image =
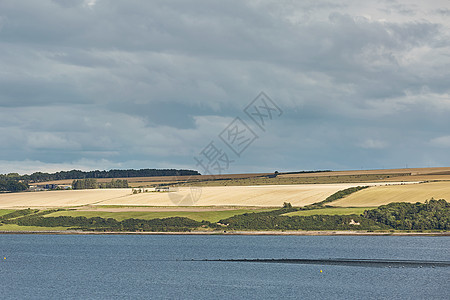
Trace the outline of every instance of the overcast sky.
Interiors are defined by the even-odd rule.
[[[190,168],[206,173],[193,157],[201,157],[211,143],[232,162],[220,173],[287,171],[321,169],[341,170],[345,169],[450,166],[450,0],[384,1],[240,1],[34,0],[0,0],[0,173],[15,172],[24,173],[78,169],[86,170],[120,168]],[[223,140],[223,132],[236,117],[240,118],[257,137],[237,156]],[[262,129],[243,110],[263,90],[280,109],[268,116]]]

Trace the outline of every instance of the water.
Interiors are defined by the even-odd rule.
[[[215,298],[238,299],[341,299],[346,298],[365,299],[450,299],[450,268],[387,268],[286,264],[225,262],[197,262],[189,259],[274,258],[312,258],[316,259],[345,258],[422,260],[450,261],[450,237],[412,237],[408,236],[384,237],[350,236],[346,237],[326,236],[149,236],[127,235],[0,235],[0,298],[5,299],[124,299],[211,299]]]

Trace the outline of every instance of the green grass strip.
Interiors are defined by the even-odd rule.
[[[351,215],[355,214],[358,215],[363,214],[365,210],[372,209],[374,208],[372,207],[351,207],[347,208],[324,208],[311,210],[307,210],[292,212],[285,214],[282,215],[285,216],[301,216],[322,215]]]
[[[211,222],[218,222],[219,220],[246,213],[270,211],[274,209],[239,209],[237,210],[211,211],[190,212],[192,211],[179,211],[157,212],[144,212],[146,211],[138,212],[116,212],[94,211],[81,211],[77,210],[61,211],[45,215],[45,217],[51,217],[66,216],[77,217],[82,216],[88,218],[97,217],[108,218],[112,218],[120,221],[131,218],[147,220],[174,217],[185,217],[199,222],[203,220]]]

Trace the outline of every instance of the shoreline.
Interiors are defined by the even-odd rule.
[[[44,234],[67,235],[230,235],[253,236],[450,236],[450,231],[446,232],[379,232],[357,231],[279,231],[231,231],[227,232],[219,231],[203,231],[181,232],[113,232],[115,231],[107,232],[96,232],[71,230],[63,231],[59,230],[51,231],[0,231],[0,235],[7,234]]]

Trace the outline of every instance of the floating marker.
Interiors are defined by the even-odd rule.
[[[321,273],[324,271],[320,270],[320,274]]]

